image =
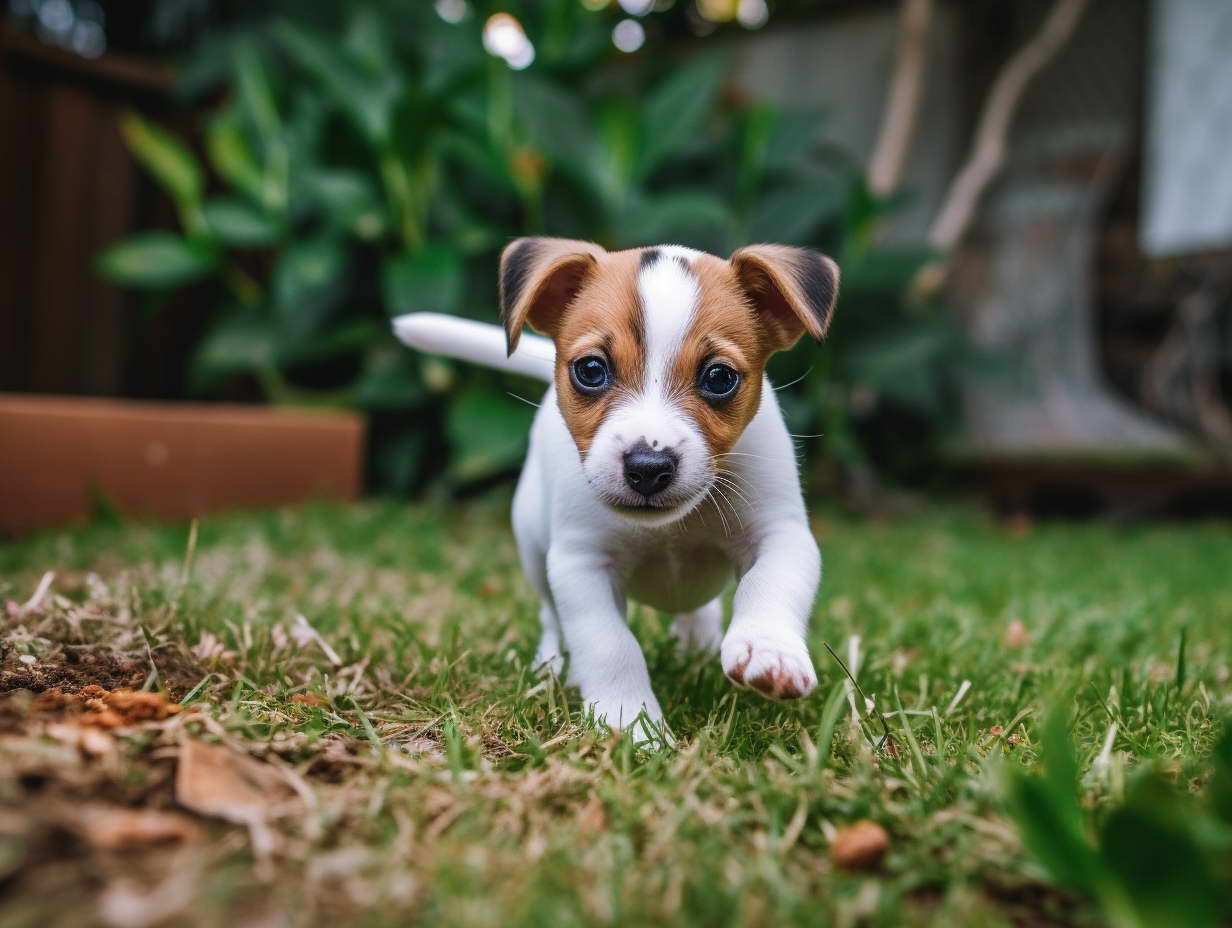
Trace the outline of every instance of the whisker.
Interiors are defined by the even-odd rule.
[[[785,389],[802,381],[810,375],[814,367],[810,366],[804,373],[794,380],[779,386],[773,388],[776,392]]]
[[[507,395],[537,409],[540,408],[540,404],[514,393],[510,391],[506,391],[506,395]]]
[[[714,506],[715,510],[719,517],[723,526],[724,534],[729,536],[731,533],[730,528],[717,500],[713,494],[714,487],[707,491],[706,497]]]
[[[716,491],[726,504],[730,512],[737,522],[740,528],[743,528],[743,521],[737,509],[732,503],[730,499],[723,491],[719,483],[715,482],[712,486],[712,490]]]
[[[730,481],[724,480],[717,475],[715,476],[716,484],[721,485],[732,492],[743,502],[745,506],[751,509],[752,505],[747,496],[743,493],[739,487]]]

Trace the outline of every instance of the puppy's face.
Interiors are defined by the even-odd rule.
[[[556,390],[561,413],[577,446],[588,482],[604,504],[634,520],[660,525],[682,517],[705,498],[714,485],[722,460],[759,408],[765,363],[772,353],[791,346],[806,332],[820,339],[826,329],[837,290],[838,271],[831,260],[815,252],[768,244],[739,250],[727,260],[673,245],[609,253],[591,243],[530,237],[512,242],[502,257],[502,313],[512,353],[525,322],[552,338],[556,347]]]

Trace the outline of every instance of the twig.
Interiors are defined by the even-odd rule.
[[[877,139],[869,162],[868,181],[871,191],[882,196],[890,195],[898,188],[915,129],[924,81],[924,69],[934,11],[933,0],[902,0],[894,71]]]
[[[18,608],[18,614],[23,617],[28,614],[39,609],[51,587],[56,575],[54,571],[47,570],[42,576],[35,590],[30,598]]]
[[[943,204],[929,231],[929,244],[939,251],[948,252],[957,244],[970,224],[982,193],[1003,164],[1010,124],[1029,84],[1057,54],[1071,36],[1087,6],[1088,0],[1056,0],[1038,33],[1010,59],[997,77],[981,114],[970,156],[948,191]]]

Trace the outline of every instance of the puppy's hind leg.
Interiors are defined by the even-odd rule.
[[[671,630],[676,639],[678,651],[685,656],[718,654],[723,636],[722,621],[722,600],[720,596],[693,611],[676,615],[672,623]]]

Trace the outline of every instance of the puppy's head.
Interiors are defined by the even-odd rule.
[[[592,243],[550,238],[522,238],[507,246],[501,260],[501,308],[511,354],[526,323],[553,339],[556,347],[555,381],[560,410],[579,451],[587,481],[606,505],[644,523],[663,524],[680,518],[705,498],[715,481],[721,456],[730,450],[759,407],[765,363],[772,353],[792,346],[805,333],[820,340],[827,328],[837,291],[838,268],[820,253],[786,246],[758,245],[737,250],[728,260],[672,245],[608,253]]]

